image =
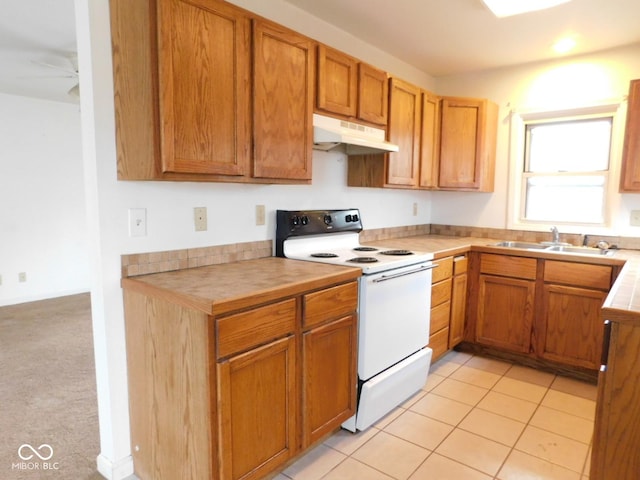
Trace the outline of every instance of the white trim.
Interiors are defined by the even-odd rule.
[[[108,480],[136,480],[139,478],[134,475],[133,457],[130,455],[121,459],[117,462],[114,463],[102,454],[97,456],[97,471]]]

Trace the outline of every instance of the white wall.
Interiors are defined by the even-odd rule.
[[[0,306],[90,291],[82,162],[80,138],[80,115],[78,105],[0,94],[0,273],[2,280],[0,287]],[[26,272],[26,282],[18,282],[18,272]]]
[[[509,156],[509,127],[510,111],[555,109],[576,107],[613,100],[620,101],[628,92],[629,80],[640,77],[640,45],[636,45],[575,58],[500,69],[473,74],[437,78],[436,91],[440,94],[489,98],[500,106],[496,167],[495,192],[490,194],[435,192],[432,197],[432,223],[502,228],[507,228]],[[640,228],[629,226],[630,209],[640,209],[640,194],[615,194],[613,200],[616,206],[613,221],[613,228],[605,232],[582,231],[577,233],[605,233],[611,235],[640,236]],[[616,171],[620,161],[621,146],[619,142],[616,156],[613,160]]]

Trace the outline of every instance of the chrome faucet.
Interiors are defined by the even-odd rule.
[[[553,237],[553,243],[560,243],[559,232],[556,226],[552,226],[551,230]]]

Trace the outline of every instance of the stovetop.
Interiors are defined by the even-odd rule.
[[[411,251],[388,247],[361,245],[359,241],[359,232],[363,229],[359,209],[347,209],[345,210],[277,211],[276,255],[287,258],[356,267],[362,268],[363,274],[371,274],[416,264],[431,260],[433,253]]]

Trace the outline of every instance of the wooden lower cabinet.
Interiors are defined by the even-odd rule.
[[[451,306],[448,346],[452,348],[463,341],[464,336],[466,313],[468,277],[467,271],[468,255],[464,254],[453,257],[454,267],[452,281]]]
[[[245,480],[265,478],[312,444],[337,428],[355,413],[357,384],[357,280],[287,296],[269,303],[218,316],[175,304],[171,300],[124,289],[132,450],[135,474],[142,480],[170,480],[184,478],[224,480]]]
[[[219,475],[220,480],[258,479],[284,463],[297,452],[297,443],[296,346],[295,337],[289,336],[218,363],[219,445],[220,462]]]
[[[479,285],[479,296],[480,300],[477,311],[476,340],[479,343],[517,352],[526,353],[530,352],[531,335],[534,315],[535,281],[515,278],[481,275]]]

